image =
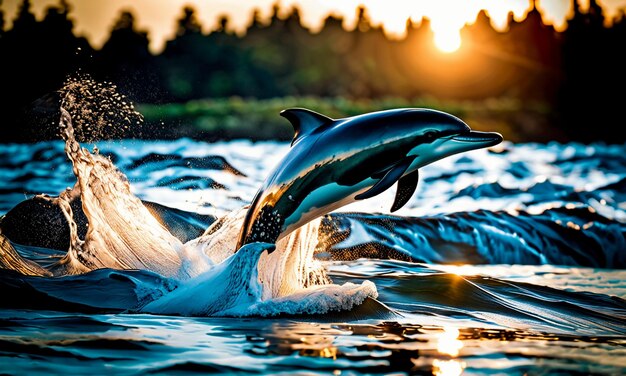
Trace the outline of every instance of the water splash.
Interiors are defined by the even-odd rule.
[[[65,145],[65,153],[72,165],[72,170],[77,180],[73,188],[69,188],[55,198],[42,195],[37,197],[60,209],[69,227],[70,244],[66,254],[58,261],[46,266],[24,257],[3,237],[0,246],[2,253],[2,266],[26,275],[53,276],[78,275],[101,269],[131,270],[136,269],[153,272],[171,281],[165,290],[157,288],[152,300],[145,299],[133,309],[145,312],[172,313],[190,315],[236,315],[323,312],[352,308],[368,298],[377,296],[375,287],[369,282],[360,286],[350,283],[340,286],[332,285],[321,264],[313,258],[318,236],[319,221],[303,227],[278,243],[276,252],[269,254],[262,252],[270,245],[254,244],[233,254],[246,209],[235,210],[219,220],[200,237],[184,244],[169,231],[132,192],[126,176],[117,169],[110,158],[101,156],[96,147],[93,153],[80,145],[77,139],[87,134],[103,130],[103,117],[88,106],[81,106],[84,100],[91,104],[94,97],[111,94],[105,87],[90,81],[74,81],[66,86],[59,126]],[[86,231],[82,239],[78,230],[77,217],[71,205],[80,201],[80,210],[86,219]],[[71,110],[80,121],[74,125]],[[136,288],[143,289],[143,283],[138,282]],[[125,106],[122,112],[133,109]],[[103,109],[111,110],[110,104]]]
[[[109,82],[100,82],[93,79],[88,74],[79,74],[69,78],[60,90],[61,98],[61,107],[69,114],[74,125],[74,132],[73,137],[82,142],[89,142],[106,138],[119,137],[127,134],[129,130],[142,124],[144,120],[143,115],[135,110],[133,102],[118,91],[116,85]]]
[[[69,113],[62,107],[60,125],[63,137],[66,143],[65,152],[72,163],[77,182],[73,190],[66,191],[53,201],[61,207],[70,226],[71,243],[67,256],[51,269],[57,275],[83,273],[87,271],[102,268],[129,269],[145,269],[165,275],[174,275],[180,267],[179,251],[182,246],[181,242],[167,231],[150,213],[142,203],[130,191],[130,185],[122,173],[117,170],[110,160],[97,154],[91,154],[86,148],[81,148],[74,136],[74,130]],[[79,239],[70,205],[72,196],[80,193],[83,211],[89,223],[85,239]]]

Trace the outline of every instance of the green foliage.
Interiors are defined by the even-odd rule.
[[[409,107],[433,108],[454,114],[467,122],[473,129],[480,130],[500,131],[510,141],[523,141],[553,138],[554,134],[537,134],[537,129],[541,129],[549,114],[549,108],[543,104],[523,105],[520,101],[512,99],[492,99],[481,101],[442,101],[427,97],[410,100],[398,97],[352,100],[342,97],[326,98],[308,97],[284,97],[261,100],[257,99],[244,99],[237,97],[217,99],[194,100],[189,102],[160,105],[143,104],[138,106],[138,110],[144,115],[148,128],[163,124],[172,132],[160,132],[166,137],[189,137],[208,140],[246,138],[257,140],[277,139],[288,140],[293,137],[293,131],[288,121],[279,116],[281,110],[293,107],[305,107],[335,118],[347,117],[374,111],[396,108]],[[546,126],[543,131],[551,129]]]
[[[108,39],[100,50],[94,50],[84,38],[75,36],[70,6],[64,1],[49,8],[40,21],[31,13],[30,1],[23,0],[11,29],[0,32],[0,104],[2,141],[33,141],[58,138],[58,91],[68,77],[85,72],[98,81],[110,81],[132,101],[149,104],[175,103],[163,107],[143,106],[151,123],[132,129],[115,137],[168,138],[187,136],[212,139],[245,137],[259,139],[292,137],[288,124],[277,115],[281,109],[292,106],[308,107],[333,116],[347,116],[391,107],[418,106],[438,108],[458,115],[476,128],[501,130],[509,140],[568,140],[623,142],[614,132],[614,127],[623,123],[621,88],[626,87],[626,56],[620,48],[626,35],[626,16],[606,29],[604,15],[595,1],[591,1],[587,13],[576,9],[564,33],[556,33],[552,27],[544,25],[537,9],[530,11],[523,22],[511,22],[508,32],[495,31],[486,12],[480,12],[475,22],[461,29],[463,45],[456,53],[442,54],[433,44],[433,32],[427,19],[418,24],[407,23],[406,37],[400,40],[388,40],[380,26],[374,26],[365,8],[360,8],[354,28],[345,30],[342,19],[329,16],[320,32],[312,33],[301,25],[299,11],[279,12],[278,5],[266,21],[257,13],[243,35],[234,34],[225,16],[207,35],[192,7],[186,7],[178,18],[175,36],[156,54],[149,49],[149,35],[139,27],[132,12],[124,10],[114,23]],[[531,103],[550,103],[543,108]],[[357,101],[343,98],[368,98]],[[0,13],[0,26],[5,16]],[[258,99],[241,100],[234,97]]]

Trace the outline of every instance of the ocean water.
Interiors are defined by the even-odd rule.
[[[405,208],[389,216],[394,188],[372,199],[355,203],[303,227],[275,246],[255,245],[233,254],[232,243],[238,232],[244,206],[250,202],[264,178],[288,151],[289,143],[236,141],[207,143],[185,139],[167,142],[127,140],[78,145],[66,132],[66,141],[0,145],[0,213],[6,214],[1,223],[0,269],[0,374],[185,374],[189,373],[320,374],[624,374],[626,367],[626,145],[510,144],[450,157],[421,169],[417,192]],[[19,203],[40,194],[48,194],[31,207]],[[27,224],[15,230],[13,223]]]

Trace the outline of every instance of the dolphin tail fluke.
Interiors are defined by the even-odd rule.
[[[356,200],[360,200],[370,198],[375,196],[383,192],[392,186],[395,182],[399,180],[409,167],[413,161],[414,157],[406,158],[399,162],[386,173],[382,179],[381,179],[373,186],[368,190],[354,197]]]
[[[399,179],[396,194],[391,210],[392,213],[402,208],[409,200],[412,196],[416,189],[418,183],[419,177],[419,170],[414,171],[404,176]]]

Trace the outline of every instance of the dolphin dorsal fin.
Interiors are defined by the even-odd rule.
[[[294,129],[295,134],[291,144],[292,145],[301,138],[309,134],[322,125],[334,121],[334,119],[308,109],[302,108],[292,108],[281,111],[280,115],[290,121]]]

